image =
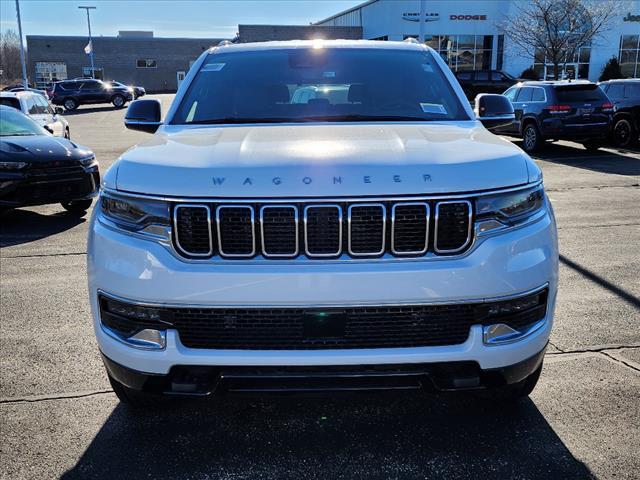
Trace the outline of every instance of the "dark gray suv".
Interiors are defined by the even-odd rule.
[[[613,105],[607,96],[597,84],[585,81],[533,81],[518,83],[503,93],[512,103],[516,119],[512,124],[496,129],[495,132],[519,136],[523,139],[523,147],[525,151],[532,152],[541,148],[546,140],[571,140],[581,143],[589,150],[596,150],[606,143],[612,124]]]
[[[118,86],[108,84],[99,80],[91,79],[80,79],[59,82],[55,83],[52,90],[51,99],[51,103],[64,106],[67,111],[75,110],[80,104],[91,104],[112,103],[115,108],[123,108],[127,102],[133,100],[133,93],[125,86]]]

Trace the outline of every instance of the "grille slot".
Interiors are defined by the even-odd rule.
[[[444,201],[436,204],[435,219],[436,217],[434,248],[435,252],[443,254],[452,253],[456,253],[464,249],[469,243],[471,239],[471,221],[472,209],[470,201]]]
[[[290,205],[280,205],[276,206],[263,206],[260,210],[261,231],[262,243],[262,252],[265,257],[295,257],[299,253],[298,230],[298,211],[296,206]]]
[[[211,229],[211,219],[209,206],[204,205],[177,205],[174,210],[175,232],[175,238],[177,247],[184,253],[190,256],[210,256],[213,252]]]
[[[338,205],[313,205],[305,207],[304,213],[305,243],[305,250],[307,255],[311,257],[330,257],[339,256],[342,251],[342,208]]]
[[[428,246],[428,240],[430,209],[428,204],[424,202],[399,203],[392,206],[392,214],[391,250],[393,254],[404,255],[420,255],[426,253]]]
[[[223,205],[216,208],[216,217],[219,251],[220,255],[224,257],[233,257],[238,258],[255,256],[256,251],[255,230],[254,226],[255,222],[253,207],[242,205]]]
[[[349,234],[348,249],[350,254],[355,256],[366,255],[380,255],[384,253],[385,249],[386,225],[386,207],[381,204],[373,203],[371,204],[356,204],[348,207],[348,216]]]

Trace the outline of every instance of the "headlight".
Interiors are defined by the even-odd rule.
[[[5,161],[4,162],[0,162],[0,170],[17,170],[22,169],[28,166],[27,162]]]
[[[167,237],[170,224],[169,209],[168,203],[160,200],[139,198],[135,197],[107,192],[103,191],[100,198],[101,211],[103,218],[109,221],[114,226],[127,231],[132,232],[157,236]]]
[[[81,165],[86,166],[84,167],[91,166],[97,164],[97,162],[94,155],[90,155],[80,160]]]
[[[527,222],[530,218],[543,210],[545,202],[545,196],[542,184],[532,188],[499,194],[479,197],[476,201],[476,206],[477,218],[480,225],[480,232],[488,231],[507,226],[513,226]]]

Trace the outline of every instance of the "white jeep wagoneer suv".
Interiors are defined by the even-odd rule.
[[[228,392],[328,391],[382,389],[477,390],[492,398],[515,399],[528,395],[537,382],[552,324],[557,287],[558,256],[554,215],[543,188],[541,171],[522,150],[486,130],[514,119],[510,101],[499,95],[478,96],[474,113],[450,70],[434,50],[414,42],[314,41],[223,44],[202,54],[190,70],[163,121],[157,100],[138,100],[130,105],[124,122],[128,128],[155,133],[148,141],[125,152],[106,174],[89,233],[88,276],[95,332],[111,383],[122,401],[145,406],[169,396],[200,396]]]

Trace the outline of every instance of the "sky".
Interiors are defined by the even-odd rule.
[[[181,37],[232,38],[237,32],[237,24],[292,24],[305,25],[325,18],[362,2],[362,0],[153,0],[83,0],[79,1],[29,0],[20,0],[23,35],[87,35],[86,11],[78,9],[80,5],[97,7],[91,14],[92,35],[115,36],[119,30],[153,30],[156,37]],[[0,30],[13,29],[17,31],[15,0],[0,0]]]

